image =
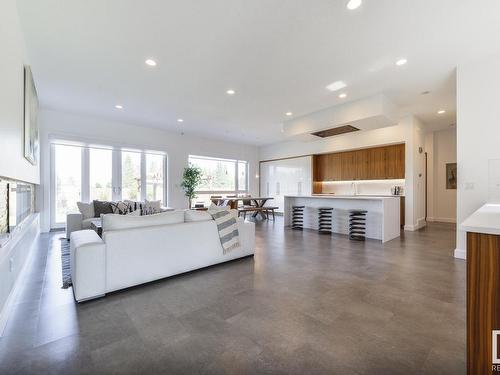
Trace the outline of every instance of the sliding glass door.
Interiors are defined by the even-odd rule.
[[[121,154],[121,173],[122,177],[121,182],[121,187],[122,199],[136,201],[141,200],[141,188],[142,184],[141,173],[141,154],[136,152],[122,151]]]
[[[89,183],[90,191],[89,200],[91,201],[96,200],[111,201],[113,192],[112,185],[113,187],[112,174],[112,150],[110,149],[88,148],[89,156]]]
[[[66,222],[66,213],[77,211],[77,207],[76,202],[81,200],[82,192],[81,163],[82,157],[81,148],[77,147],[62,145],[55,145],[53,149],[54,162],[53,165],[53,174],[54,178],[53,185],[55,195],[53,201],[53,220],[58,223]]]
[[[103,200],[107,201],[128,200],[140,201],[149,200],[159,200],[166,205],[166,155],[162,153],[146,152],[138,150],[123,150],[109,146],[94,146],[52,143],[51,148],[51,228],[61,227],[65,225],[67,212],[78,212],[77,205],[78,201],[90,202],[94,200]]]
[[[165,168],[164,163],[164,156],[156,154],[145,154],[146,170],[146,199],[152,201],[158,200],[162,200],[164,195],[164,184],[165,176],[164,172]]]

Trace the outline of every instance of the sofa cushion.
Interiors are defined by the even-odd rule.
[[[163,225],[168,224],[184,223],[184,211],[170,211],[151,215],[140,216],[108,214],[102,216],[102,222],[103,232],[126,229]]]
[[[103,214],[111,214],[113,213],[113,209],[111,203],[112,202],[94,200],[93,202],[94,206],[94,211],[95,217],[99,217]]]
[[[213,220],[213,219],[210,213],[206,211],[192,210],[186,210],[185,213],[185,222],[191,222],[204,221]]]
[[[89,203],[79,202],[77,202],[77,206],[79,211],[82,215],[84,220],[87,219],[96,217],[95,216],[94,206],[93,202]]]

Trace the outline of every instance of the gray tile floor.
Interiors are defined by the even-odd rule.
[[[0,374],[364,374],[465,374],[465,263],[452,257],[455,240],[454,226],[444,224],[435,224],[385,244],[376,241],[352,242],[340,235],[327,236],[308,231],[284,230],[280,219],[257,224],[256,256],[109,295],[105,298],[78,305],[74,304],[71,289],[61,290],[60,257],[60,234],[43,234],[37,242],[37,251],[0,344]]]

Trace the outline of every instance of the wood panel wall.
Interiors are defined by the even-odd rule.
[[[351,151],[327,154],[313,155],[313,181],[317,182],[326,181],[374,180],[385,179],[401,179],[405,178],[405,144],[394,145]]]

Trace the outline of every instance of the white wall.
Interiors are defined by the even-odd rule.
[[[456,128],[452,128],[443,130],[426,133],[426,149],[428,153],[428,221],[456,223],[456,208],[457,190],[450,189],[446,189],[446,163],[456,163],[457,158],[456,145]]]
[[[297,141],[283,142],[264,146],[259,149],[259,160],[269,160],[287,157],[333,152],[400,143],[405,142],[405,187],[406,205],[405,218],[406,224],[404,229],[413,230],[425,225],[424,216],[424,184],[418,174],[423,173],[424,155],[418,153],[418,146],[424,147],[424,133],[423,126],[413,115],[401,118],[398,125],[367,131],[363,131],[311,142],[303,142]]]
[[[42,170],[43,202],[42,213],[42,231],[49,231],[50,221],[50,156],[49,137],[56,137],[73,139],[77,138],[97,143],[133,147],[161,151],[165,151],[168,155],[168,205],[175,208],[182,208],[187,207],[187,199],[179,186],[184,168],[188,165],[188,155],[192,154],[206,156],[245,160],[249,161],[249,187],[251,195],[256,195],[258,191],[258,180],[256,176],[258,169],[258,163],[257,159],[258,151],[257,147],[248,145],[205,139],[163,130],[143,127],[86,116],[82,116],[49,110],[43,110],[40,114]]]
[[[458,174],[457,197],[457,249],[454,256],[465,258],[466,244],[464,232],[460,231],[459,226],[465,219],[482,205],[488,201],[488,161],[492,159],[500,159],[500,53],[481,61],[458,66],[457,71],[457,158]]]
[[[21,29],[15,0],[7,0],[0,3],[0,49],[1,53],[0,64],[0,176],[2,176],[34,183],[39,183],[39,167],[31,165],[24,157],[24,119],[24,64],[28,65],[25,48],[24,39]],[[36,75],[34,79],[36,84]]]
[[[29,63],[26,58],[24,39],[20,26],[15,0],[0,1],[0,143],[0,176],[39,184],[39,166],[33,166],[24,157],[23,125],[24,99],[24,89],[23,66]],[[23,226],[16,231],[6,245],[0,249],[0,336],[1,336],[7,315],[9,297],[28,258],[32,249],[31,245],[39,232],[39,224],[38,215],[35,214],[25,222]]]

